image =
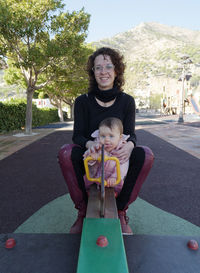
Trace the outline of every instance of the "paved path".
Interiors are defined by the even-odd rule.
[[[150,117],[147,115],[137,115],[137,122],[139,125],[136,124],[136,129],[143,129],[157,136],[187,152],[199,158],[200,158],[200,116],[186,116],[184,124],[177,123],[178,117],[176,116],[171,116],[161,117],[157,116]],[[63,130],[63,123],[57,123],[58,127],[50,128],[33,129],[33,136],[22,136],[15,134],[0,135],[0,160],[12,154],[20,149],[41,138],[55,131],[59,130]],[[66,127],[70,130],[74,129],[73,128],[73,122],[68,122]],[[195,125],[195,127],[190,125]]]
[[[33,129],[33,134],[31,135],[25,135],[21,132],[17,132],[8,134],[0,135],[0,160],[1,160],[23,148],[34,142],[55,131],[59,130],[63,130],[63,123],[57,123],[57,129],[56,126],[52,126],[52,128],[48,127],[47,128]],[[73,122],[68,122],[64,125],[70,130],[72,130],[73,126]]]
[[[187,125],[181,125],[177,123],[166,123],[166,124],[139,126],[135,127],[138,129],[143,129],[161,138],[166,141],[183,150],[187,152],[200,159],[200,127],[194,127]]]
[[[172,116],[151,116],[153,117],[144,114],[137,117],[137,122],[140,124],[146,122],[146,125],[139,125],[135,127],[138,129],[143,129],[159,137],[177,147],[189,153],[198,158],[200,158],[200,116],[196,115],[184,115],[184,123],[178,123],[178,115]]]

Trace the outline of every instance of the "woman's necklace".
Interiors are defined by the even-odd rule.
[[[109,107],[113,105],[116,99],[116,98],[111,101],[107,102],[103,102],[98,99],[95,97],[96,100],[99,105],[105,107]]]

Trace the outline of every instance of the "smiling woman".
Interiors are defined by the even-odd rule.
[[[64,145],[59,152],[59,162],[72,199],[78,211],[78,217],[71,229],[71,233],[80,233],[82,230],[83,220],[86,214],[87,200],[87,194],[83,177],[85,173],[83,161],[83,155],[87,149],[95,150],[99,148],[94,140],[92,133],[97,130],[101,121],[107,118],[114,117],[120,119],[123,125],[125,135],[129,135],[126,143],[112,155],[119,159],[120,163],[129,160],[129,166],[127,175],[125,178],[123,186],[119,194],[116,199],[117,208],[123,234],[132,234],[132,230],[128,224],[126,213],[129,205],[136,199],[140,189],[153,164],[153,152],[147,147],[136,147],[135,122],[135,102],[133,97],[123,92],[122,87],[124,83],[124,75],[125,65],[123,61],[123,56],[117,51],[110,48],[103,47],[94,52],[88,59],[87,70],[89,77],[89,92],[80,96],[75,100],[74,117],[73,145]]]

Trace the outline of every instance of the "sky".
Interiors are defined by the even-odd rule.
[[[91,15],[88,31],[88,36],[86,42],[98,41],[98,40],[111,37],[119,33],[127,31],[133,28],[143,22],[155,22],[171,26],[176,26],[194,30],[200,30],[200,0],[70,0],[62,0],[65,5],[65,10],[71,11],[75,10],[77,11],[84,7],[85,11]]]

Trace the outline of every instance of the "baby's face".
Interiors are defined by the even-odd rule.
[[[116,148],[122,136],[120,133],[119,128],[116,126],[114,126],[111,130],[109,127],[103,126],[99,128],[99,133],[100,143],[105,145],[104,146],[105,150],[108,152],[112,151],[115,147]]]

